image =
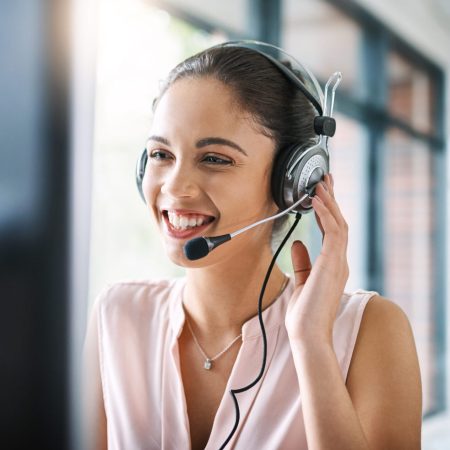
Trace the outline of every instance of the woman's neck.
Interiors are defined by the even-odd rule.
[[[191,324],[199,338],[214,340],[229,340],[241,333],[241,329],[243,324],[258,313],[258,300],[263,282],[272,257],[268,249],[263,255],[259,254],[257,258],[252,255],[233,260],[231,264],[222,263],[202,268],[187,269],[186,278],[187,278],[183,296],[183,304]],[[274,301],[285,284],[286,276],[275,263],[265,290],[262,306],[263,310]]]

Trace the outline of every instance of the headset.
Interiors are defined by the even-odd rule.
[[[262,286],[258,304],[258,312],[263,338],[263,357],[261,371],[253,382],[242,388],[230,390],[236,409],[236,420],[233,428],[220,449],[224,449],[231,439],[238,426],[240,414],[236,395],[253,387],[261,378],[265,369],[267,350],[267,341],[262,316],[262,300],[269,277],[278,255],[303,214],[313,211],[312,200],[317,185],[330,170],[330,162],[328,146],[328,138],[335,136],[336,122],[332,116],[334,107],[335,91],[342,78],[341,72],[334,72],[326,83],[324,95],[317,80],[311,72],[294,58],[279,47],[264,42],[253,40],[241,40],[239,41],[229,41],[209,48],[241,47],[251,49],[264,57],[280,70],[303,94],[312,105],[317,114],[314,118],[312,125],[317,136],[315,140],[304,143],[295,143],[287,148],[280,149],[274,161],[271,177],[271,191],[274,200],[281,211],[273,216],[261,220],[232,233],[219,236],[199,237],[189,240],[184,246],[185,256],[191,260],[202,258],[215,248],[231,239],[235,236],[267,221],[276,219],[287,213],[295,213],[295,221],[279,246],[274,255]],[[146,148],[137,160],[135,177],[138,190],[142,200],[146,203],[142,187],[148,157]]]
[[[342,78],[341,72],[334,72],[325,85],[325,96],[318,82],[310,70],[301,64],[293,57],[277,46],[254,40],[243,40],[241,41],[231,41],[216,45],[210,48],[241,47],[250,49],[265,57],[281,71],[303,94],[313,106],[317,114],[314,118],[313,127],[317,137],[314,142],[301,143],[295,143],[289,148],[281,149],[274,161],[271,177],[271,191],[274,200],[282,212],[248,226],[233,233],[220,236],[195,238],[187,242],[184,247],[184,251],[187,258],[193,260],[206,256],[213,249],[237,235],[267,221],[275,219],[287,213],[307,214],[313,210],[311,201],[314,195],[316,186],[329,171],[330,162],[328,146],[328,138],[335,135],[336,125],[335,120],[332,116],[334,105],[335,91]],[[145,202],[142,184],[148,158],[146,149],[144,149],[137,161],[135,175],[137,188],[142,199]],[[293,68],[300,74],[301,78],[292,70]],[[331,89],[331,98],[329,102],[329,93]]]

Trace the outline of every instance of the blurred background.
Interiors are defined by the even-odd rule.
[[[450,449],[450,359],[447,326],[450,322],[449,295],[449,162],[447,155],[449,142],[450,4],[447,0],[237,0],[226,1],[182,0],[3,0],[0,5],[0,195],[1,401],[0,434],[8,449],[36,447],[50,449],[81,449],[79,390],[80,354],[91,306],[104,284],[124,280],[182,276],[184,272],[167,258],[149,213],[139,196],[135,183],[135,162],[144,148],[151,122],[151,105],[163,77],[181,60],[202,49],[230,39],[259,39],[282,47],[313,71],[322,85],[336,69],[343,73],[335,104],[337,131],[329,146],[337,199],[349,225],[349,278],[346,290],[361,288],[376,291],[400,305],[409,317],[416,341],[423,384],[423,450]],[[277,261],[286,272],[292,272],[289,247],[295,238],[306,242],[313,260],[320,251],[321,237],[313,215],[305,215]]]

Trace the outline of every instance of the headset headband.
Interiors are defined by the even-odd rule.
[[[291,81],[296,85],[312,104],[321,117],[323,114],[323,106],[324,98],[322,90],[318,81],[309,69],[303,65],[291,55],[287,53],[282,49],[274,45],[259,41],[253,40],[242,40],[238,41],[229,41],[210,48],[221,47],[244,47],[257,52],[267,58]],[[281,62],[281,55],[284,61],[288,62],[294,70],[290,69]],[[294,71],[298,71],[301,75],[304,81],[302,81]]]

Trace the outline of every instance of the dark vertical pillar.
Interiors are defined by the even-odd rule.
[[[436,300],[436,305],[433,311],[433,317],[435,336],[436,369],[434,373],[435,399],[435,411],[442,411],[447,409],[447,360],[448,356],[447,339],[447,302],[448,294],[446,282],[446,275],[448,271],[446,257],[448,233],[447,215],[449,204],[446,198],[446,173],[448,165],[448,155],[446,151],[445,126],[445,119],[448,113],[445,102],[445,75],[441,72],[434,76],[435,98],[433,116],[437,135],[440,141],[441,145],[432,145],[435,178],[433,190],[435,216],[434,221],[434,233],[432,237],[433,249],[436,253],[436,270],[433,276],[432,284],[434,288],[433,295]]]
[[[30,448],[63,449],[68,447],[67,395],[68,325],[68,152],[68,38],[69,32],[68,1],[7,0],[0,3],[0,181],[0,294],[1,308],[0,321],[1,363],[0,406],[1,446],[10,450]]]
[[[281,27],[282,15],[281,10],[282,4],[282,0],[249,0],[248,5],[248,13],[249,35],[253,36],[255,39],[279,46],[281,41]]]
[[[383,274],[384,258],[383,238],[384,232],[384,203],[387,193],[384,192],[384,168],[385,148],[384,144],[385,122],[379,111],[384,111],[386,103],[386,77],[387,43],[386,37],[380,31],[370,26],[366,26],[363,33],[360,56],[364,95],[372,106],[368,126],[368,152],[367,171],[368,187],[367,192],[368,196],[367,209],[368,220],[367,261],[367,289],[383,292],[384,278]]]

